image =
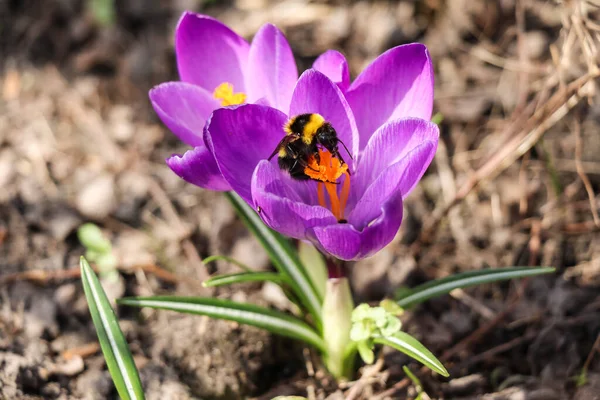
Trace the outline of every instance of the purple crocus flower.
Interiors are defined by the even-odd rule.
[[[400,227],[403,209],[402,202],[425,172],[436,151],[439,134],[438,126],[426,120],[431,114],[433,91],[431,67],[424,45],[409,45],[390,50],[372,64],[350,85],[344,70],[338,75],[343,79],[333,81],[319,71],[309,70],[302,75],[295,86],[288,112],[259,104],[251,104],[219,109],[212,114],[205,131],[205,140],[227,184],[256,210],[267,225],[287,236],[312,242],[322,251],[344,260],[356,260],[372,255],[390,242]],[[265,160],[285,134],[282,128],[290,118],[305,113],[317,113],[333,126],[351,153],[346,166],[322,151],[320,164],[312,159],[313,168],[304,170],[319,179],[318,170],[323,181],[337,179],[337,183],[296,180],[278,167],[276,160]],[[401,54],[405,57],[399,60],[389,55]],[[366,109],[353,111],[361,103]],[[330,68],[329,77],[337,71]],[[397,69],[402,72],[398,78]]]
[[[174,155],[166,161],[169,167],[184,180],[201,187],[214,190],[230,190],[229,184],[223,179],[212,154],[206,148],[203,138],[203,128],[212,111],[221,107],[237,104],[258,102],[285,111],[289,109],[293,88],[299,76],[293,55],[288,43],[281,31],[271,24],[266,24],[259,30],[250,44],[222,23],[208,16],[187,12],[181,18],[175,31],[175,49],[178,69],[181,81],[160,84],[150,91],[150,99],[155,110],[167,127],[184,142],[193,147],[182,156]]]

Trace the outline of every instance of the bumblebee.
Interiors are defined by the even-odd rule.
[[[296,116],[290,119],[284,126],[285,135],[268,159],[269,161],[278,153],[278,163],[280,168],[289,172],[292,178],[300,180],[306,180],[311,179],[304,171],[309,166],[308,163],[311,156],[320,162],[319,151],[319,145],[327,150],[343,164],[345,163],[338,149],[338,145],[340,142],[347,152],[351,157],[350,153],[344,143],[339,139],[335,130],[320,114],[312,113],[307,113]]]

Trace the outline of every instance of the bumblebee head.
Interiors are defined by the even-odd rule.
[[[316,132],[316,142],[333,154],[337,154],[337,148],[339,140],[336,132],[334,128],[328,123],[324,123]]]

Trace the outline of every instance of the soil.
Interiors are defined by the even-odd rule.
[[[554,275],[466,289],[426,303],[402,316],[404,328],[440,356],[452,375],[448,380],[435,375],[398,353],[383,350],[381,363],[359,370],[357,381],[336,386],[309,350],[294,342],[233,323],[160,311],[118,308],[121,324],[129,342],[149,399],[269,399],[278,395],[298,395],[316,399],[415,399],[415,385],[406,378],[401,366],[408,364],[431,399],[600,399],[600,358],[597,341],[600,334],[600,223],[598,217],[600,181],[598,68],[600,39],[600,9],[591,1],[548,2],[539,0],[478,1],[299,1],[295,0],[163,1],[154,0],[117,2],[114,22],[102,25],[82,0],[4,0],[0,6],[0,399],[117,399],[101,355],[77,273],[77,262],[84,252],[75,229],[87,220],[97,223],[112,242],[119,261],[119,279],[103,282],[110,297],[166,293],[210,295],[284,308],[286,299],[269,285],[252,284],[214,291],[200,285],[209,274],[232,272],[234,267],[223,262],[205,265],[200,260],[214,254],[229,255],[260,270],[272,268],[264,251],[239,221],[223,196],[185,184],[166,167],[163,159],[186,148],[159,123],[147,100],[147,89],[160,82],[177,79],[171,36],[180,13],[187,8],[217,17],[249,40],[264,22],[273,22],[286,33],[302,71],[325,49],[335,48],[347,55],[353,77],[386,48],[418,40],[428,46],[436,69],[436,111],[442,115],[440,148],[426,176],[406,201],[404,223],[395,240],[375,257],[348,265],[356,301],[377,301],[398,289],[458,272],[491,267],[547,265],[558,268]]]

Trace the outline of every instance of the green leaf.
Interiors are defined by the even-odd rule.
[[[315,347],[325,354],[325,345],[321,337],[304,321],[281,312],[250,304],[241,303],[223,299],[196,297],[164,296],[148,297],[126,298],[116,300],[119,304],[138,307],[147,307],[200,315],[204,315],[214,318],[229,320],[263,329],[273,333],[303,341]]]
[[[385,299],[380,302],[380,307],[381,307],[389,314],[396,316],[400,316],[402,315],[404,311],[402,307],[400,307],[397,303],[390,299]]]
[[[402,293],[397,292],[396,299],[399,306],[406,308],[423,302],[429,299],[446,294],[457,288],[464,288],[481,284],[495,282],[499,281],[551,273],[555,272],[555,268],[545,267],[511,267],[513,268],[490,269],[465,272],[425,283],[410,290],[402,290]]]
[[[587,374],[587,370],[586,368],[582,368],[580,374],[575,377],[575,383],[578,388],[583,386],[587,384],[588,380]]]
[[[236,193],[224,193],[228,198],[245,224],[261,243],[268,253],[277,270],[289,280],[293,292],[297,296],[313,318],[316,326],[320,330],[322,326],[321,306],[323,299],[316,290],[299,260],[295,251],[287,240],[279,234],[266,226],[256,212],[242,199]]]
[[[363,340],[359,342],[357,342],[357,347],[356,347],[362,360],[367,364],[373,364],[375,357],[372,347],[367,340]]]
[[[449,376],[448,372],[439,360],[422,344],[415,338],[404,332],[398,332],[392,336],[384,337],[374,337],[373,340],[376,343],[389,346],[399,351],[420,362],[439,374],[445,377]]]
[[[233,284],[250,282],[265,281],[269,281],[280,285],[289,283],[281,274],[270,272],[243,272],[243,273],[219,275],[212,277],[202,283],[204,287],[214,287]]]
[[[85,258],[81,257],[80,262],[81,276],[85,294],[90,312],[109,371],[121,399],[126,400],[133,400],[144,399],[144,395],[138,372],[124,336],[119,326],[117,319],[106,295],[99,281]]]
[[[237,260],[231,257],[220,255],[214,255],[204,258],[202,261],[205,265],[215,261],[221,260],[229,262],[239,267],[243,270],[247,272],[252,272],[253,270],[251,268]]]

